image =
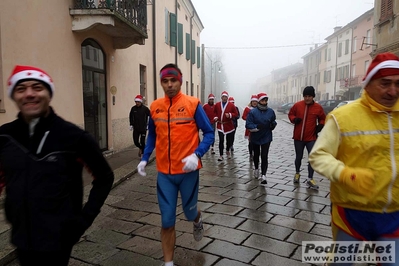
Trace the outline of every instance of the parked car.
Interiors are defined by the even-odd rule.
[[[290,108],[295,104],[293,103],[287,103],[283,104],[277,107],[277,112],[280,112],[285,114],[289,112]]]
[[[324,111],[326,115],[335,108],[338,104],[342,102],[341,100],[321,100],[317,102],[322,106]]]
[[[334,109],[336,109],[340,107],[348,104],[354,102],[354,100],[349,100],[345,101],[341,101]]]

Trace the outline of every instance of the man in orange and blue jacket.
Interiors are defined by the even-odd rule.
[[[145,167],[154,148],[156,148],[156,164],[158,172],[157,181],[157,194],[162,220],[161,239],[165,266],[173,266],[173,257],[176,238],[175,227],[178,192],[180,192],[183,210],[187,219],[193,222],[193,233],[195,241],[201,241],[204,230],[200,212],[197,207],[199,184],[199,170],[202,166],[200,158],[208,151],[214,140],[214,131],[199,100],[194,97],[186,95],[181,92],[182,74],[179,68],[173,64],[167,64],[160,70],[160,79],[166,97],[155,100],[150,107],[149,131],[143,157],[137,168],[140,175],[146,176]],[[199,129],[203,132],[203,138],[200,142]]]

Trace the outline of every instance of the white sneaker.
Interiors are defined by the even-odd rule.
[[[259,178],[259,169],[255,169],[254,172],[254,176],[255,178]]]
[[[223,156],[220,156],[218,159],[218,161],[223,161]]]
[[[262,175],[260,179],[262,180],[261,183],[261,185],[266,185],[267,184],[266,175]]]
[[[193,225],[193,234],[194,238],[196,241],[200,241],[202,239],[204,231],[202,220],[202,214],[199,220],[199,224],[197,225],[196,226],[194,222]]]

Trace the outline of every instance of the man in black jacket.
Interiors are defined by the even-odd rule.
[[[143,104],[143,98],[140,94],[135,97],[135,103],[136,105],[132,107],[129,116],[130,126],[130,130],[133,131],[133,139],[134,143],[139,149],[138,157],[141,157],[145,147],[145,142],[147,130],[147,126],[150,113],[149,108]]]
[[[17,119],[0,127],[0,193],[4,186],[6,190],[5,207],[5,214],[12,227],[11,241],[17,248],[17,255],[21,265],[68,265],[72,247],[77,242],[99,213],[101,208],[111,189],[114,178],[113,172],[103,156],[97,143],[89,133],[56,115],[50,105],[54,90],[53,81],[47,73],[40,69],[28,66],[16,66],[13,71],[8,81],[8,95],[16,104],[20,111]],[[94,178],[91,191],[87,203],[83,206],[83,197],[82,174],[83,165],[88,167]]]

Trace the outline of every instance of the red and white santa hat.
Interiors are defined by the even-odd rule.
[[[259,96],[255,94],[251,96],[251,101],[257,101],[258,102],[259,101],[258,97]]]
[[[213,95],[212,93],[208,95],[208,100],[213,99],[215,99],[214,93]]]
[[[235,102],[234,97],[230,96],[228,99],[229,102],[234,103]]]
[[[143,100],[143,96],[139,95],[138,94],[135,98],[135,102],[142,102]]]
[[[221,94],[221,96],[225,96],[229,97],[229,95],[227,91],[223,91]]]
[[[372,61],[363,80],[363,87],[364,87],[372,80],[388,76],[395,75],[399,75],[399,57],[392,53],[386,52],[387,53],[382,53],[377,55]]]
[[[26,66],[16,65],[13,70],[8,80],[7,87],[8,85],[8,95],[11,99],[12,97],[13,91],[16,85],[21,82],[25,80],[37,80],[43,82],[50,91],[51,98],[53,96],[54,92],[54,84],[52,79],[46,72],[41,69],[31,66]]]
[[[265,98],[268,98],[268,95],[265,93],[262,92],[257,95],[258,97],[258,101],[260,101]]]

